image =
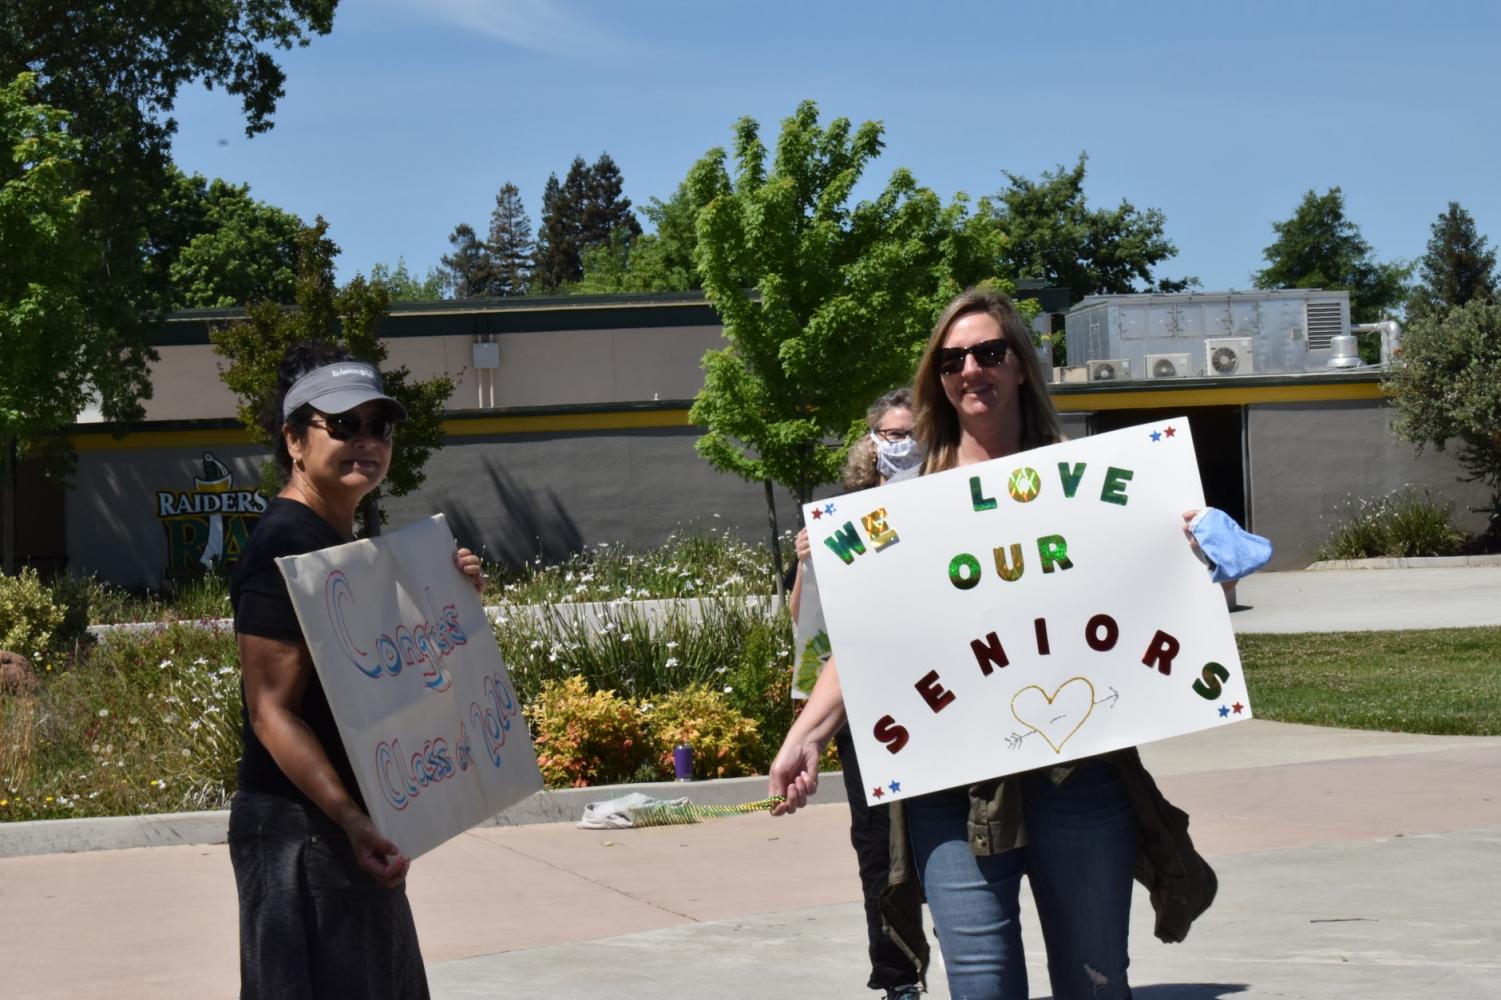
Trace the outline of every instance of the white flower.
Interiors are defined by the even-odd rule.
[[[725,685],[723,689],[724,693],[728,694],[733,692],[733,687],[730,685]]]
[[[630,641],[632,637],[630,632],[623,632],[620,638],[624,641]]]
[[[665,668],[671,668],[679,665],[679,660],[675,657],[669,657],[665,663]]]
[[[166,659],[162,659],[159,663],[159,669],[164,669],[169,667],[173,665],[173,661],[167,657]]]
[[[101,708],[97,714],[99,718],[104,718],[108,717],[110,711],[106,708]]]
[[[722,666],[718,668],[714,671],[718,674],[723,674],[727,672],[727,667]]]
[[[675,640],[671,640],[666,643],[666,648],[669,650],[674,650],[679,647],[679,643]]]
[[[208,662],[207,658],[200,656],[193,661],[194,665],[201,666],[206,665]]]

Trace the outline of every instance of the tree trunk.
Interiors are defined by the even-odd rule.
[[[18,452],[17,440],[14,434],[6,436],[0,456],[0,566],[5,574],[12,575],[15,571],[15,534]]]
[[[773,570],[777,611],[781,610],[785,603],[785,591],[783,579],[783,570],[780,560],[780,549],[773,486],[772,482],[769,478],[763,480],[768,516],[770,535],[769,539]]]

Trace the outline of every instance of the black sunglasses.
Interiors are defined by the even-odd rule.
[[[980,368],[994,368],[1005,362],[1009,349],[1009,342],[1002,337],[978,343],[968,348],[939,348],[937,352],[937,365],[940,372],[945,375],[959,374],[964,368],[966,356],[972,354]]]
[[[389,414],[381,413],[366,419],[352,411],[336,414],[328,414],[316,410],[316,415],[321,417],[323,422],[319,424],[310,422],[312,426],[320,426],[334,440],[344,442],[352,440],[364,433],[378,441],[387,442],[392,440],[396,421]]]

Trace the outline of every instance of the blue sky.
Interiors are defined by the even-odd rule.
[[[322,213],[341,247],[340,277],[403,257],[417,274],[439,261],[454,224],[467,221],[483,233],[500,183],[514,181],[535,221],[547,175],[608,150],[635,204],[669,196],[694,161],[712,146],[729,144],[733,121],[746,114],[760,120],[767,142],[801,99],[816,99],[824,116],[883,121],[888,145],[860,191],[871,197],[898,166],[943,195],[995,193],[1006,170],[1030,177],[1089,152],[1086,190],[1092,204],[1160,208],[1180,254],[1158,270],[1166,276],[1198,275],[1207,289],[1246,288],[1272,235],[1271,222],[1288,217],[1306,190],[1342,186],[1348,212],[1381,260],[1419,258],[1434,220],[1451,199],[1464,204],[1494,247],[1501,233],[1501,5],[1486,3],[1288,2],[870,3],[764,0],[760,3],[544,0],[342,0],[330,35],[280,57],[289,79],[271,133],[246,140],[234,99],[196,87],[180,94],[175,158],[184,169],[251,185],[252,195],[309,218]]]

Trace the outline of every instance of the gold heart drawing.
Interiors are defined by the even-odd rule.
[[[1090,715],[1095,701],[1093,685],[1085,678],[1076,676],[1065,681],[1050,696],[1038,685],[1030,685],[1017,691],[1011,702],[1012,714],[1024,726],[1042,735],[1056,753],[1061,753],[1062,747],[1078,730]]]

